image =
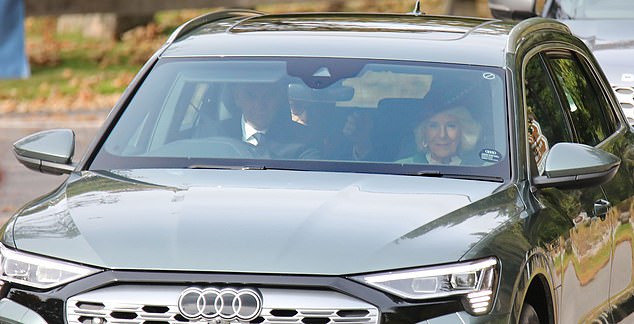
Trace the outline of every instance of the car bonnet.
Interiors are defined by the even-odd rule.
[[[486,200],[501,184],[493,182],[407,176],[315,172],[206,170],[127,170],[118,172],[83,172],[81,176],[72,175],[67,185],[44,201],[26,208],[14,222],[14,238],[17,249],[105,268],[124,269],[312,274],[338,274],[367,272],[455,261],[486,234],[508,220],[497,211],[515,206],[512,199],[497,200],[499,209],[487,205],[486,210],[469,208],[471,202]]]

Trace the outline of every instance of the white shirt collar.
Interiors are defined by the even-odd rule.
[[[242,140],[253,145],[257,145],[257,140],[253,137],[252,136],[257,133],[262,133],[266,134],[267,130],[258,130],[256,129],[244,119],[243,115],[241,119],[242,129]]]
[[[454,155],[453,157],[452,155],[450,162],[446,164],[452,165],[459,165],[463,162],[462,161],[459,157]],[[431,153],[429,152],[426,153],[426,158],[430,165],[431,164],[445,164],[432,158]]]

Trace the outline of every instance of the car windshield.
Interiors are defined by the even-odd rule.
[[[503,69],[452,64],[356,59],[316,58],[167,58],[158,62],[127,105],[91,163],[90,170],[149,168],[191,168],[268,169],[357,172],[508,179],[509,175],[507,118],[506,114]]]
[[[634,1],[630,0],[559,0],[554,2],[553,9],[552,11],[556,17],[554,18],[565,19],[634,19]]]

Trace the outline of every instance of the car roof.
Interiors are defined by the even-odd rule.
[[[177,31],[170,37],[169,44],[162,53],[162,57],[259,56],[329,57],[383,59],[446,62],[491,66],[504,66],[508,39],[514,24],[493,19],[407,14],[331,13],[312,13],[273,15],[254,14],[219,15],[217,20],[208,16],[198,18],[198,24],[193,21],[183,26],[183,30]]]

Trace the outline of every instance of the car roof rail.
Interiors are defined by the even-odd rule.
[[[521,21],[514,26],[510,32],[506,51],[510,53],[515,53],[516,48],[515,47],[520,39],[533,32],[539,30],[550,30],[567,34],[572,34],[568,26],[561,22],[553,19],[540,17],[532,17]]]
[[[217,11],[201,15],[188,21],[177,28],[170,36],[165,43],[170,44],[190,32],[194,29],[205,24],[225,19],[242,17],[247,18],[264,15],[263,13],[258,11],[245,9],[229,9],[227,10]]]

